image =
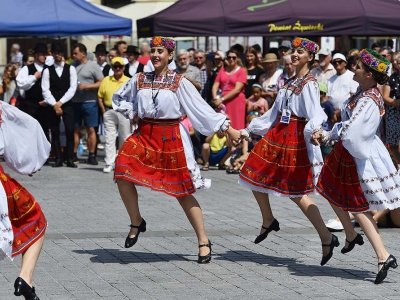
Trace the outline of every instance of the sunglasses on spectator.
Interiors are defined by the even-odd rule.
[[[249,115],[254,115],[258,116],[259,114],[259,112],[257,111],[253,111],[249,112]]]
[[[337,60],[333,61],[333,64],[341,64],[345,61],[341,60]]]
[[[195,59],[203,59],[203,57],[195,57]]]
[[[238,58],[235,56],[227,56],[227,60],[235,60]]]
[[[121,65],[113,65],[112,68],[115,69],[121,69],[124,67]]]

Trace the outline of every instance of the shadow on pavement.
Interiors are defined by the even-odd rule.
[[[299,276],[311,276],[316,277],[320,276],[327,277],[336,277],[344,279],[363,280],[367,278],[373,278],[377,275],[365,270],[345,268],[335,268],[334,265],[330,266],[309,265],[305,264],[298,260],[291,258],[266,255],[249,251],[228,251],[224,253],[217,253],[213,252],[213,261],[227,261],[239,263],[242,262],[252,262],[258,264],[274,267],[279,267],[286,268],[290,273],[290,275]],[[181,261],[196,262],[198,255],[190,254],[172,254],[144,252],[139,252],[120,249],[95,249],[91,250],[73,250],[78,254],[87,254],[92,255],[89,260],[94,263],[115,263],[124,264],[147,263]]]

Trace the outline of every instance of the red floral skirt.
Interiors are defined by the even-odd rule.
[[[340,142],[336,144],[331,152],[327,157],[324,165],[320,174],[316,188],[318,192],[332,204],[341,208],[346,211],[357,212],[361,212],[369,210],[369,205],[360,186],[360,182],[354,159],[340,141]]]
[[[144,119],[139,122],[138,129],[125,141],[118,154],[116,161],[114,178],[127,180],[167,194],[176,197],[181,197],[189,195],[196,191],[188,169],[179,127],[179,120],[162,120]]]
[[[252,150],[239,175],[242,179],[255,186],[268,189],[288,196],[302,196],[313,192],[314,188],[311,165],[308,155],[303,132],[307,121],[303,118],[291,117],[289,125],[280,122],[263,137]]]
[[[38,204],[33,196],[21,185],[7,174],[5,174],[3,169],[0,165],[0,180],[6,193],[7,197],[9,216],[11,222],[14,238],[12,248],[12,255],[13,257],[25,251],[39,239],[43,236],[47,227],[47,222],[39,204]]]

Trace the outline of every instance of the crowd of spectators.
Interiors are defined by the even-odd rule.
[[[112,110],[111,95],[125,82],[136,73],[152,71],[149,44],[142,44],[139,48],[120,40],[112,48],[107,50],[104,44],[97,45],[93,53],[89,52],[83,44],[76,44],[72,50],[73,60],[68,68],[61,45],[44,45],[39,43],[35,48],[23,55],[18,44],[13,44],[9,61],[0,80],[0,100],[19,106],[23,110],[38,119],[46,133],[52,138],[55,167],[65,165],[73,167],[82,160],[77,156],[84,127],[85,146],[88,151],[87,163],[97,165],[97,149],[103,148],[98,134],[105,135],[105,166],[103,171],[107,173],[112,171],[117,149],[133,129]],[[182,49],[176,52],[175,61],[170,64],[170,69],[182,74],[195,86],[204,100],[217,111],[225,114],[229,117],[234,128],[243,128],[249,124],[253,118],[262,116],[273,104],[278,92],[295,73],[291,60],[291,40],[283,40],[278,48],[263,55],[258,44],[245,48],[238,44],[234,45],[227,52],[217,51],[206,52],[200,49]],[[328,122],[324,125],[328,130],[335,122],[340,120],[340,108],[346,99],[356,93],[358,85],[352,78],[358,58],[358,49],[351,49],[346,53],[332,52],[326,48],[322,48],[316,58],[311,72],[320,84],[321,105],[328,116]],[[190,127],[190,121],[183,116],[182,121],[190,132],[197,162],[203,165],[204,172],[214,165],[219,169],[225,169],[231,174],[237,173],[252,147],[261,137],[254,136],[252,142],[234,150],[230,142],[217,135],[206,137]],[[380,137],[385,140],[390,147],[394,160],[400,167],[400,114],[398,109],[400,102],[399,53],[394,53],[389,46],[382,47],[376,43],[373,48],[392,62],[390,80],[388,84],[380,88],[387,107],[386,119],[382,122]],[[61,119],[64,123],[64,127],[67,143],[63,142],[63,154],[58,149],[60,132],[56,129]],[[331,150],[327,147],[323,149],[324,157]]]

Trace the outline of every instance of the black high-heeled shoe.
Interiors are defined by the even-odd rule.
[[[360,246],[364,244],[364,242],[363,237],[359,234],[357,234],[356,238],[354,238],[351,242],[346,239],[346,242],[348,242],[348,246],[347,248],[343,247],[341,250],[341,253],[344,254],[349,252],[352,251],[356,244],[360,245]]]
[[[17,296],[24,296],[26,300],[40,300],[38,296],[36,295],[34,287],[30,287],[21,277],[19,277],[15,280],[14,287],[15,288],[14,295]]]
[[[396,258],[392,255],[389,255],[389,256],[385,262],[379,262],[378,265],[383,265],[383,266],[377,275],[374,283],[376,284],[380,284],[386,277],[387,275],[387,271],[391,268],[395,269],[398,266]]]
[[[272,223],[271,223],[269,227],[262,226],[263,230],[264,229],[266,230],[261,234],[257,236],[254,242],[256,244],[257,244],[263,241],[268,235],[272,230],[276,231],[276,232],[280,230],[279,223],[275,218]]]
[[[199,253],[198,256],[198,261],[196,261],[200,264],[202,264],[209,263],[211,260],[211,253],[212,249],[211,248],[212,244],[209,239],[208,244],[203,244],[199,245],[199,248],[203,247],[207,247],[211,250],[210,251],[207,255],[203,256],[202,257]]]
[[[329,244],[322,244],[322,246],[330,247],[329,253],[325,256],[322,257],[320,264],[322,266],[326,264],[329,261],[333,254],[333,251],[334,247],[338,247],[340,244],[337,237],[333,234],[332,235],[331,243]]]
[[[132,238],[130,238],[129,233],[125,241],[125,248],[129,248],[135,245],[138,239],[140,232],[145,232],[146,230],[146,223],[144,219],[142,217],[142,221],[140,225],[138,226],[132,224],[128,225],[132,228],[137,228],[138,230],[137,234]]]

